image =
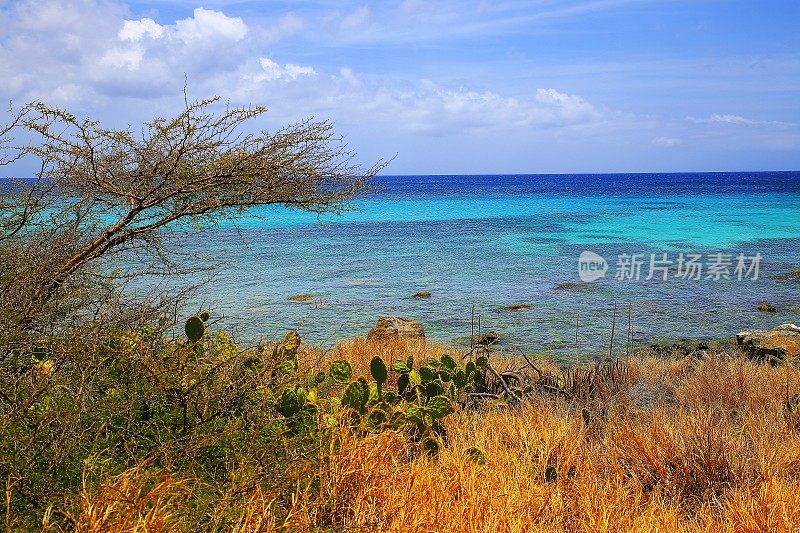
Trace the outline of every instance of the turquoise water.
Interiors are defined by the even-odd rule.
[[[579,342],[585,355],[607,351],[614,303],[619,313],[617,346],[624,349],[629,311],[637,345],[661,338],[707,339],[728,336],[745,327],[770,327],[786,322],[800,322],[800,284],[774,281],[772,275],[800,268],[800,172],[774,173],[379,177],[374,192],[355,201],[352,212],[322,217],[279,207],[264,209],[240,221],[242,241],[232,228],[217,228],[190,239],[187,245],[220,262],[215,278],[201,290],[195,304],[211,308],[245,341],[277,336],[289,328],[298,328],[307,341],[327,346],[338,339],[366,333],[379,315],[396,314],[421,320],[430,339],[457,343],[467,342],[473,304],[483,329],[496,331],[506,336],[506,347],[550,354],[558,359],[575,357],[575,317],[580,317]],[[676,259],[680,253],[761,255],[759,279],[727,280],[645,280],[650,252]],[[559,283],[579,281],[577,260],[583,250],[592,250],[608,260],[610,270],[606,277],[577,289],[556,289]],[[646,254],[640,281],[613,279],[619,254]],[[286,299],[296,293],[312,293],[320,300],[315,304],[293,304]],[[769,316],[754,310],[763,299],[778,307],[778,313]],[[531,310],[510,313],[498,308],[514,303],[529,303]],[[409,295],[424,290],[434,293],[430,300],[414,300]]]

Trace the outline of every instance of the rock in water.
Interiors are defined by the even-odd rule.
[[[387,316],[382,316],[377,320],[376,324],[369,332],[367,336],[367,340],[382,340],[399,338],[407,340],[425,339],[424,328],[420,322],[405,317]]]
[[[758,311],[763,312],[775,313],[777,310],[774,305],[767,303],[769,302],[762,302],[758,304],[757,309]]]
[[[498,344],[503,341],[503,336],[493,331],[489,331],[489,332],[476,336],[474,340],[474,344],[478,345],[487,346],[492,346]]]
[[[501,311],[509,311],[511,312],[527,310],[531,308],[530,304],[522,303],[515,303],[501,308]]]
[[[421,292],[417,292],[412,295],[412,298],[417,299],[427,299],[431,298],[432,294],[430,291],[419,291]]]
[[[296,303],[307,303],[315,300],[314,294],[303,293],[299,294],[292,295],[287,298],[288,301]]]
[[[771,278],[778,281],[796,281],[800,282],[800,269],[789,272],[772,276]]]
[[[793,324],[784,324],[771,330],[762,330],[742,331],[736,335],[737,344],[752,360],[769,362],[775,366],[788,357],[800,357],[800,327]]]

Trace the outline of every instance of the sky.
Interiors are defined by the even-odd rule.
[[[117,128],[134,127],[156,116],[177,114],[183,105],[185,84],[192,100],[217,95],[235,105],[260,104],[270,109],[259,125],[271,131],[309,117],[331,121],[364,165],[391,158],[385,174],[443,174],[800,170],[800,0],[508,0],[278,1],[176,0],[172,1],[0,0],[0,100],[16,105],[39,100]]]

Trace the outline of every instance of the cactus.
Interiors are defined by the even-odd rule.
[[[197,316],[193,316],[186,320],[185,327],[185,332],[187,337],[190,342],[197,342],[201,339],[205,332],[205,326],[202,320]]]
[[[432,398],[443,394],[444,391],[443,384],[440,380],[436,380],[430,382],[425,385],[425,393],[428,398]]]
[[[375,356],[371,361],[370,367],[370,371],[373,378],[376,382],[380,390],[383,384],[387,381],[388,376],[386,366],[383,360],[379,356]]]
[[[544,476],[546,483],[554,483],[557,479],[558,475],[556,467],[551,465],[546,467]]]
[[[407,365],[406,361],[398,360],[392,361],[392,370],[399,373],[407,373],[411,371],[411,368]]]
[[[458,365],[454,359],[449,355],[446,354],[441,356],[441,366],[447,371],[451,373],[457,369]]]
[[[330,370],[330,375],[333,380],[339,383],[347,383],[352,376],[352,370],[351,366],[347,361],[341,360],[337,360],[332,363]]]
[[[453,412],[453,406],[450,400],[444,396],[436,396],[431,398],[425,407],[425,412],[431,416],[435,420],[441,419]]]
[[[198,317],[202,322],[206,322],[210,319],[210,315],[209,312],[205,311],[204,311],[200,313],[199,313]]]
[[[466,450],[467,455],[479,465],[485,465],[487,460],[485,453],[477,447],[471,447]]]
[[[287,357],[292,357],[296,356],[296,355],[301,343],[301,339],[299,333],[295,331],[290,331],[286,333],[282,345],[283,349]]]
[[[427,383],[436,379],[436,373],[430,368],[426,366],[419,367],[419,373],[421,380],[423,384]]]
[[[303,408],[307,396],[304,390],[300,386],[294,390],[288,389],[284,391],[279,402],[278,409],[279,413],[288,418],[295,416]]]

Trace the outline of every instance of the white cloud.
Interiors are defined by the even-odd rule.
[[[574,120],[580,120],[598,118],[600,113],[588,102],[580,96],[565,94],[551,88],[546,89],[538,88],[536,95],[536,101],[541,103],[552,109],[557,110],[558,114],[566,118]]]
[[[665,137],[657,137],[652,139],[652,144],[656,146],[668,148],[676,146],[681,144],[682,142],[680,139],[671,137]]]
[[[139,20],[128,20],[124,21],[123,25],[118,34],[118,38],[123,41],[137,41],[146,36],[156,39],[161,38],[164,34],[164,27],[160,25],[150,18],[144,18]]]
[[[370,17],[371,13],[368,7],[362,6],[353,11],[344,17],[341,22],[341,27],[344,29],[354,29],[365,25]]]
[[[779,121],[757,120],[750,119],[734,114],[722,114],[714,113],[705,118],[698,118],[690,115],[685,118],[686,121],[697,124],[716,124],[731,125],[754,126],[781,126],[790,127],[796,125],[792,123]]]
[[[273,81],[294,81],[302,77],[315,76],[317,72],[311,67],[287,63],[282,68],[279,64],[268,58],[261,58],[259,61],[261,71],[251,76],[251,79],[256,82]]]
[[[177,21],[175,25],[175,33],[176,37],[186,42],[218,38],[236,41],[243,39],[247,33],[247,26],[240,17],[229,17],[218,11],[209,10],[199,7],[194,10],[192,17]]]
[[[132,46],[127,48],[115,47],[108,50],[100,59],[100,64],[114,68],[126,69],[131,71],[139,69],[144,53],[142,46]]]
[[[305,26],[305,22],[300,16],[293,12],[289,12],[279,18],[277,22],[259,29],[259,33],[258,37],[263,41],[269,43],[273,43],[291,36],[302,30]]]

